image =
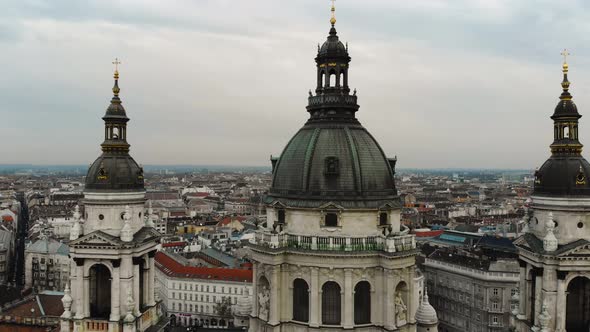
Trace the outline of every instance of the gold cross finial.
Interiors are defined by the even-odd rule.
[[[115,65],[115,67],[114,78],[117,79],[119,78],[118,67],[119,64],[121,64],[121,62],[118,58],[114,58],[116,59],[111,63]]]
[[[118,58],[114,58],[116,59],[111,63],[115,65],[115,71],[118,71],[118,65],[121,64],[120,60]]]
[[[566,64],[567,62],[567,56],[571,55],[570,54],[567,50],[568,49],[564,49],[561,53],[562,57],[563,55],[564,61],[563,63]]]
[[[335,25],[336,21],[335,14],[335,0],[331,0],[332,4],[331,9],[331,16],[330,23],[333,25]]]

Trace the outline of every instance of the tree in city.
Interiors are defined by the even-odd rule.
[[[218,316],[225,317],[231,317],[232,313],[232,309],[231,308],[232,306],[230,297],[223,297],[220,301],[216,303],[215,308],[215,312],[216,312]]]

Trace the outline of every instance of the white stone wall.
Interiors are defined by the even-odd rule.
[[[382,234],[379,225],[379,214],[384,211],[375,210],[363,211],[347,211],[337,212],[339,223],[339,227],[327,227],[323,226],[323,220],[325,213],[329,210],[320,210],[310,209],[306,210],[300,209],[285,209],[285,226],[283,230],[287,233],[301,235],[315,235],[370,236]],[[394,232],[400,232],[400,210],[388,210],[389,221]],[[278,219],[277,214],[277,209],[268,207],[267,212],[268,229],[272,228],[273,223]]]
[[[124,223],[122,216],[125,212],[126,207],[129,206],[130,218],[130,225],[134,233],[145,225],[144,212],[145,192],[120,193],[116,194],[96,193],[85,193],[85,214],[84,235],[96,230],[103,231],[114,236],[119,236]],[[99,218],[102,214],[103,219]]]
[[[212,280],[192,278],[181,278],[171,277],[163,273],[157,269],[156,274],[156,282],[158,295],[162,301],[168,316],[173,315],[177,317],[185,318],[183,323],[186,324],[190,318],[195,319],[222,319],[217,314],[215,310],[216,303],[220,302],[225,297],[230,297],[232,305],[236,303],[238,298],[247,292],[252,293],[253,285],[249,282],[245,282],[221,280]],[[226,322],[231,318],[225,317]]]
[[[532,196],[532,206],[539,208],[534,208],[533,215],[529,223],[529,232],[533,233],[538,239],[543,239],[546,233],[546,223],[549,217],[550,211],[553,215],[553,219],[557,224],[554,232],[560,246],[580,239],[590,239],[590,199],[558,198],[553,198]]]

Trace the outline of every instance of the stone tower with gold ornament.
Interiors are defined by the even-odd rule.
[[[553,130],[554,140],[550,146],[551,156],[535,173],[535,181],[530,207],[525,216],[527,232],[514,242],[519,250],[520,282],[519,290],[514,299],[518,306],[513,311],[513,319],[516,331],[571,332],[586,332],[590,330],[590,184],[588,178],[590,174],[590,165],[582,155],[582,145],[579,140],[578,124],[581,117],[569,91],[570,85],[568,78],[569,68],[565,58],[569,54],[564,49],[562,92],[557,106],[551,118],[554,123]]]
[[[414,236],[400,222],[401,203],[396,188],[394,178],[396,159],[387,157],[375,139],[360,123],[356,116],[359,107],[356,92],[349,89],[350,59],[347,45],[340,41],[336,31],[334,9],[332,4],[331,27],[326,41],[319,47],[316,58],[317,84],[314,95],[310,90],[307,108],[309,119],[289,142],[279,158],[272,158],[272,185],[264,201],[267,213],[266,224],[260,226],[250,244],[251,257],[254,262],[254,283],[253,306],[250,321],[250,332],[266,331],[416,331],[415,315],[421,291],[414,281],[416,274],[415,257],[417,253]]]
[[[104,117],[104,140],[101,145],[102,153],[90,167],[86,177],[83,203],[85,207],[84,223],[73,229],[70,238],[71,273],[70,282],[63,298],[64,310],[61,320],[61,331],[94,331],[125,332],[144,331],[159,320],[159,305],[154,298],[154,258],[160,235],[154,228],[145,226],[144,208],[145,198],[143,170],[129,154],[129,145],[127,141],[127,124],[129,120],[119,98],[119,74],[117,69],[114,75],[113,97]]]

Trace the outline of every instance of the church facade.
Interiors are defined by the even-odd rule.
[[[154,259],[160,236],[144,213],[145,195],[143,170],[129,154],[129,145],[127,141],[127,124],[129,120],[119,98],[118,71],[115,71],[114,95],[104,117],[104,141],[101,145],[102,153],[90,167],[86,179],[84,195],[84,217],[77,212],[74,216],[74,222],[70,234],[70,255],[72,259],[70,277],[70,282],[66,287],[63,300],[64,310],[61,320],[61,331],[92,331],[127,332],[144,331],[160,320],[161,313],[154,292]]]
[[[573,332],[586,332],[590,330],[590,186],[587,178],[590,174],[590,164],[581,156],[582,146],[579,140],[578,122],[581,117],[569,91],[568,64],[564,61],[562,86],[563,90],[558,104],[552,116],[554,140],[551,146],[551,157],[536,171],[534,188],[530,208],[526,215],[527,233],[514,242],[519,249],[520,279],[519,292],[513,299],[518,305],[513,312],[516,331]]]
[[[347,45],[340,41],[335,28],[334,6],[332,9],[331,28],[327,40],[320,46],[316,57],[317,83],[315,94],[309,93],[307,110],[310,118],[288,143],[279,158],[272,158],[272,186],[264,201],[267,213],[267,223],[259,228],[250,244],[251,256],[254,262],[254,290],[250,320],[250,331],[340,331],[344,330],[367,331],[416,331],[419,325],[415,318],[422,296],[415,260],[417,253],[415,238],[400,221],[401,204],[394,181],[396,158],[387,158],[375,139],[360,123],[356,116],[358,109],[356,90],[351,93],[349,86],[349,72],[350,58]],[[436,331],[436,317],[426,299],[427,320],[420,331]]]

